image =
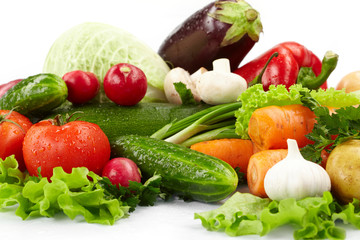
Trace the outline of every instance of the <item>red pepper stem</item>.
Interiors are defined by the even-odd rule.
[[[327,51],[322,61],[322,64],[321,73],[316,77],[314,73],[313,76],[308,75],[306,76],[301,76],[300,72],[297,81],[298,84],[302,84],[302,86],[307,88],[310,89],[318,89],[322,84],[326,82],[328,78],[335,68],[336,68],[339,56],[335,53],[331,51]]]
[[[259,75],[256,76],[252,81],[248,83],[248,87],[250,87],[256,84],[261,84],[262,82],[262,77],[266,69],[270,62],[273,58],[278,56],[279,55],[278,52],[274,52],[269,58],[265,64],[262,70]]]

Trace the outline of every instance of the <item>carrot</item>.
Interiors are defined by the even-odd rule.
[[[250,158],[253,154],[253,144],[250,140],[236,139],[218,139],[214,140],[205,141],[194,144],[189,148],[203,153],[209,155],[216,157],[226,162],[234,168],[239,167],[239,171],[245,173],[246,175],[248,163]]]
[[[247,173],[247,181],[250,193],[260,197],[267,197],[264,187],[264,179],[267,172],[270,168],[283,159],[287,156],[287,149],[273,149],[271,150],[265,150],[258,152],[251,156],[248,166]]]
[[[250,119],[248,129],[248,133],[251,139],[259,150],[276,149],[287,149],[287,139],[295,139],[297,142],[300,148],[312,142],[304,136],[311,132],[314,126],[316,115],[308,108],[298,104],[293,105],[279,106],[270,106],[258,109],[254,111]]]

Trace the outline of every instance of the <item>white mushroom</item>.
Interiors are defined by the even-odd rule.
[[[199,82],[202,75],[204,73],[208,71],[206,68],[202,67],[199,69],[190,76],[194,86],[195,86],[195,89],[198,83]],[[196,91],[197,93],[197,90]]]
[[[200,101],[200,99],[197,93],[195,84],[192,80],[189,73],[185,70],[179,67],[178,67],[169,71],[165,78],[164,83],[164,89],[167,100],[171,103],[178,104],[182,104],[181,98],[180,97],[174,86],[174,83],[179,82],[181,82],[185,84],[188,89],[190,89],[196,101]]]
[[[218,59],[213,62],[213,70],[201,74],[196,86],[197,92],[199,93],[201,100],[208,104],[214,105],[233,102],[236,102],[240,94],[247,89],[247,84],[246,80],[237,74],[231,73],[229,60],[225,58],[221,58],[223,59]]]

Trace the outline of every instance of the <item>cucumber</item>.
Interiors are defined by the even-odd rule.
[[[31,76],[21,81],[14,86],[5,93],[0,99],[0,109],[7,110],[14,110],[22,114],[27,116],[32,115],[40,115],[45,113],[59,106],[64,103],[67,97],[68,91],[66,84],[62,79],[62,78],[53,74],[44,73],[32,76]]]
[[[171,143],[161,140],[143,136],[129,135],[119,137],[111,143],[112,151],[114,157],[125,157],[134,161],[138,166],[142,174],[146,179],[156,173],[162,175],[162,187],[171,193],[176,194],[186,199],[190,199],[205,202],[214,202],[222,200],[235,191],[238,183],[238,178],[234,169],[227,163],[219,159],[176,144]]]
[[[95,123],[100,127],[107,136],[110,142],[111,141],[119,136],[132,134],[145,136],[149,136],[167,124],[173,121],[182,119],[204,109],[208,108],[210,106],[205,104],[195,105],[178,105],[167,103],[139,103],[133,106],[120,106],[109,102],[105,103],[98,103],[75,106],[71,104],[66,104],[52,111],[46,118],[52,118],[56,115],[60,114],[64,117],[75,112],[83,112],[75,115],[71,120],[75,120],[78,116],[80,120]]]

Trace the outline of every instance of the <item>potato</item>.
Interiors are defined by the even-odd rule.
[[[357,198],[360,199],[360,140],[350,140],[335,147],[328,157],[326,166],[326,170],[330,177],[331,181],[331,185],[332,191],[334,195],[339,201],[343,203],[347,203],[352,202],[353,198]]]
[[[351,92],[355,91],[360,90],[360,71],[355,71],[346,75],[341,79],[336,87],[337,90],[340,90],[344,88],[346,92]]]

